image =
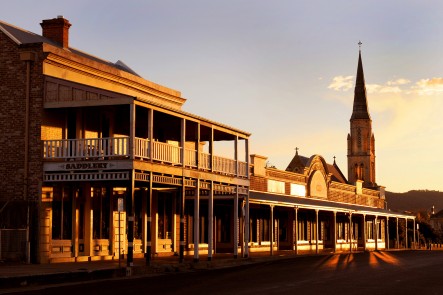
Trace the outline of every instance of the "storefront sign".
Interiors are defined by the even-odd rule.
[[[64,168],[67,170],[86,170],[107,169],[111,168],[108,166],[113,164],[108,163],[67,163]]]

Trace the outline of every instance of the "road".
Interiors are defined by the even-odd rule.
[[[392,252],[376,252],[319,256],[304,256],[285,258],[260,263],[220,269],[134,278],[119,279],[44,288],[16,294],[55,294],[59,295],[74,294],[84,295],[89,294],[160,294],[164,295],[169,294],[293,294],[297,293],[308,294],[370,294],[374,295],[383,294],[393,295],[398,294],[443,294],[443,251],[394,251]]]

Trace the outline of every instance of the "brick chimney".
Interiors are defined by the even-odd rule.
[[[64,48],[69,48],[69,29],[71,25],[67,19],[62,16],[57,16],[59,17],[53,19],[43,20],[41,24],[42,30],[42,35],[47,38],[59,44]]]

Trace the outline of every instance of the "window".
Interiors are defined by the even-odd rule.
[[[306,187],[303,185],[291,183],[290,186],[290,194],[294,196],[298,196],[305,197],[306,195]]]
[[[285,192],[285,183],[281,181],[279,181],[268,179],[268,192],[271,192],[284,194]]]
[[[376,238],[374,236],[373,225],[373,221],[367,221],[366,226],[366,231],[367,239],[372,239]]]
[[[72,192],[70,189],[61,187],[54,188],[52,207],[52,239],[58,240],[65,239],[72,239]]]
[[[110,219],[110,206],[109,193],[106,188],[92,188],[92,197],[93,219],[93,239],[109,239]]]

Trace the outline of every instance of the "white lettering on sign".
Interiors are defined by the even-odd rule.
[[[101,169],[107,169],[108,167],[108,163],[68,163],[66,164],[65,165],[65,169],[68,170],[82,170]]]

